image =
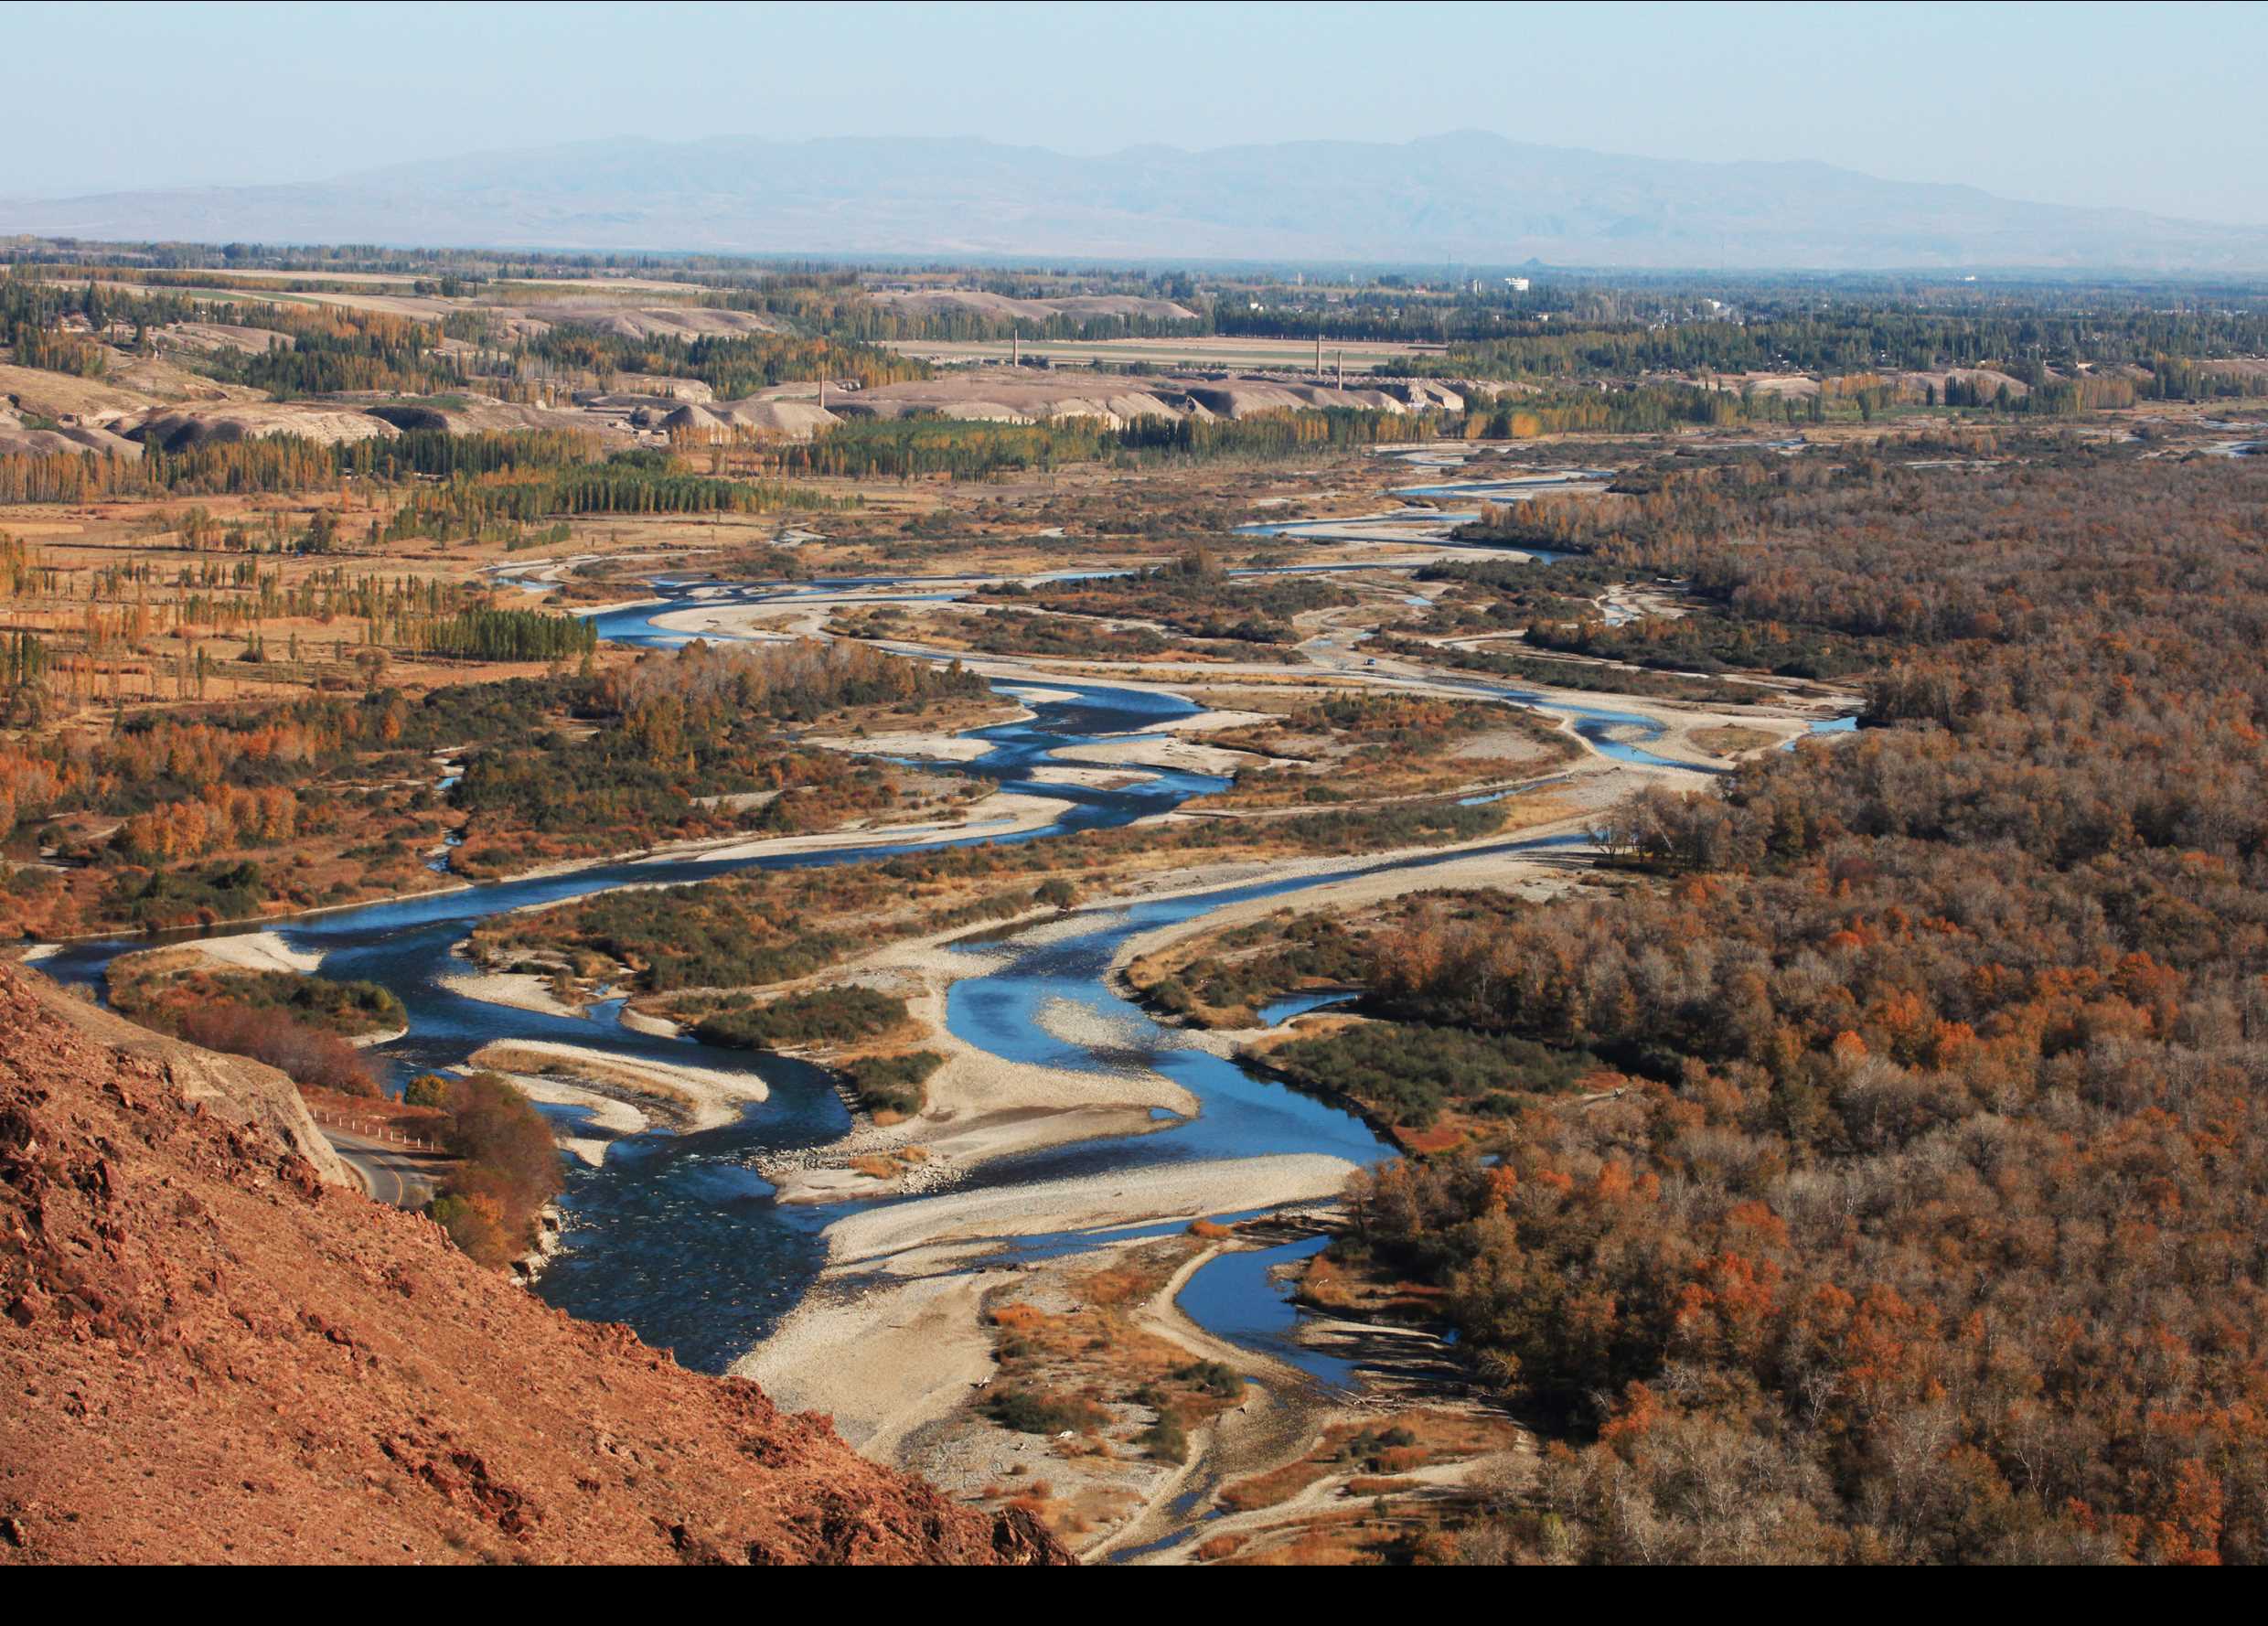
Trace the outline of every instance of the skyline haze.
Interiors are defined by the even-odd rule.
[[[1091,156],[1157,144],[1185,150],[1325,139],[1386,143],[1473,128],[1523,142],[1621,155],[1712,162],[1816,160],[1887,180],[1970,185],[2005,198],[2268,226],[2268,180],[2250,80],[2268,49],[2268,12],[2253,6],[1600,5],[1040,6],[1004,5],[635,7],[356,4],[291,8],[228,5],[179,8],[35,4],[11,7],[18,46],[0,70],[0,90],[26,126],[53,133],[0,166],[0,198],[54,198],[127,190],[316,183],[391,165],[614,137],[965,136]]]

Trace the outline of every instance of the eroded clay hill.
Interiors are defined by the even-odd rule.
[[[258,1121],[185,1094],[165,1053],[120,1047],[63,1015],[54,986],[15,968],[0,968],[0,1557],[22,1561],[1062,1562],[1064,1550],[1023,1515],[981,1515],[851,1453],[823,1418],[783,1414],[750,1382],[687,1373],[619,1326],[577,1323],[455,1252],[433,1225],[331,1185]],[[210,1056],[207,1086],[232,1064]]]

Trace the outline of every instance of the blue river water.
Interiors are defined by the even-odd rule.
[[[1354,1387],[1357,1375],[1354,1362],[1297,1342],[1299,1312],[1291,1299],[1291,1288],[1272,1276],[1278,1268],[1312,1257],[1330,1243],[1329,1236],[1318,1236],[1266,1248],[1221,1254],[1193,1273],[1176,1300],[1182,1310],[1213,1333],[1289,1362],[1327,1386],[1343,1389]]]
[[[703,1051],[702,1065],[748,1070],[765,1080],[770,1096],[732,1124],[691,1134],[649,1133],[615,1139],[599,1167],[573,1166],[563,1199],[565,1246],[535,1285],[544,1299],[584,1319],[622,1321],[692,1368],[720,1370],[754,1345],[801,1297],[825,1260],[821,1231],[843,1208],[778,1204],[755,1166],[776,1154],[829,1142],[849,1128],[849,1115],[824,1071],[792,1058]],[[816,867],[933,847],[1122,825],[1225,784],[1217,778],[1170,770],[1112,790],[1032,780],[1053,750],[1190,713],[1191,704],[1171,694],[1050,679],[1030,719],[976,732],[990,748],[961,770],[1070,803],[1054,825],[1019,836],[876,845],[754,859],[617,863],[300,917],[271,927],[292,949],[319,955],[322,975],[381,982],[403,1000],[409,1033],[370,1053],[401,1080],[454,1064],[494,1039],[551,1041],[661,1060],[686,1060],[686,1041],[640,1034],[609,1021],[544,1015],[465,998],[440,980],[464,964],[450,950],[483,918],[621,885],[691,882],[750,868]],[[989,1186],[1196,1160],[1318,1151],[1365,1165],[1391,1154],[1357,1118],[1194,1048],[1106,989],[1103,973],[1125,938],[1243,899],[1287,894],[1314,882],[1296,877],[1097,913],[1077,936],[988,943],[1005,966],[953,985],[947,1022],[959,1037],[1007,1058],[1075,1068],[1153,1067],[1184,1086],[1202,1105],[1194,1118],[1163,1117],[1150,1132],[1081,1142],[1000,1160],[974,1172],[972,1184]],[[1184,1300],[1203,1322],[1294,1358],[1324,1382],[1345,1375],[1288,1341],[1289,1306],[1237,1256],[1225,1256],[1193,1278]],[[687,583],[658,584],[662,603],[599,615],[603,637],[656,646],[683,641],[652,619],[690,604],[765,600],[783,590],[745,585],[691,598]],[[41,965],[50,976],[97,986],[110,959],[149,938],[70,945]],[[1054,1037],[1043,1014],[1058,1000],[1084,1008],[1124,1037],[1097,1046]],[[1643,750],[1606,735],[1652,727],[1644,718],[1585,711],[1576,725],[1610,754]],[[1507,851],[1576,842],[1564,839],[1503,842]],[[1075,1239],[1041,1239],[1020,1246],[1073,1246]]]

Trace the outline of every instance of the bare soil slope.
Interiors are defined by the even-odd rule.
[[[1047,298],[1018,298],[982,291],[954,289],[928,289],[899,292],[878,292],[872,296],[876,303],[919,315],[943,309],[962,310],[991,317],[1043,323],[1054,316],[1079,317],[1130,317],[1166,321],[1195,320],[1197,313],[1170,300],[1128,295],[1078,295]]]
[[[776,324],[757,314],[704,307],[660,305],[627,307],[590,301],[566,301],[524,308],[520,315],[540,324],[586,326],[605,334],[641,340],[660,337],[742,336],[779,331]]]
[[[10,1415],[0,1439],[0,1558],[50,1562],[401,1561],[1064,1562],[1064,1549],[1022,1514],[980,1514],[853,1455],[821,1417],[783,1415],[753,1383],[690,1374],[619,1326],[577,1323],[456,1253],[431,1223],[324,1185],[311,1164],[262,1129],[182,1097],[163,1057],[118,1049],[61,1017],[40,979],[10,968],[0,974],[0,1367]]]

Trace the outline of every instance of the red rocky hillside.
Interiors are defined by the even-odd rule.
[[[329,1184],[269,1129],[208,1093],[234,1062],[202,1055],[204,1091],[185,1091],[166,1054],[112,1044],[62,1011],[60,992],[37,976],[0,967],[0,1557],[20,1562],[340,1561],[1060,1563],[1064,1551],[1023,1514],[981,1514],[854,1455],[820,1417],[783,1414],[750,1382],[690,1374],[619,1326],[576,1322],[456,1253],[432,1224]]]

